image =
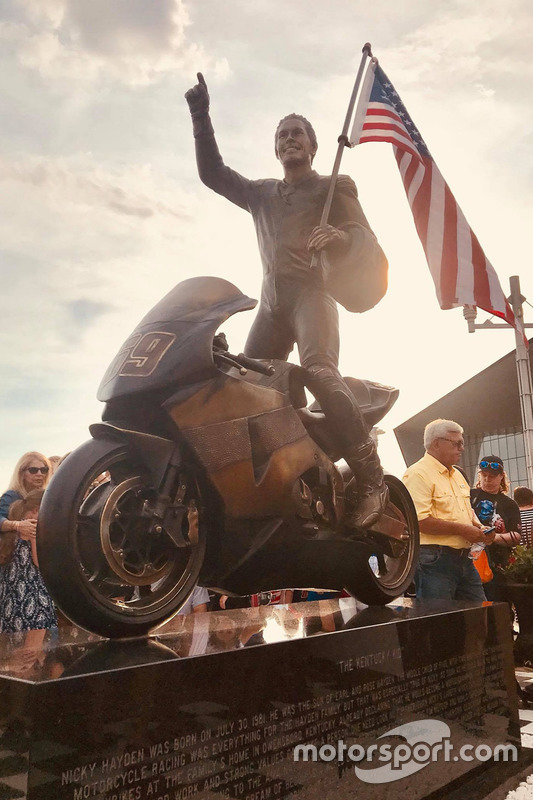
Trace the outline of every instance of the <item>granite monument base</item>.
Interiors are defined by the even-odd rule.
[[[234,798],[238,800],[320,799],[327,797],[389,800],[404,792],[414,800],[446,793],[501,760],[503,770],[520,750],[518,715],[508,608],[503,604],[420,604],[408,601],[383,608],[364,608],[349,599],[180,616],[146,640],[106,641],[75,628],[0,635],[0,799],[57,800],[169,800]],[[295,761],[295,747],[303,744],[315,747],[301,749]]]

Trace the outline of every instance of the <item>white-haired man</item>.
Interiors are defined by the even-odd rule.
[[[424,432],[425,456],[406,470],[403,480],[414,500],[420,527],[420,557],[415,579],[417,598],[484,601],[485,597],[480,577],[469,555],[470,548],[473,543],[482,541],[489,544],[494,540],[494,534],[484,535],[484,528],[473,512],[470,502],[470,490],[467,482],[461,473],[453,467],[464,449],[463,429],[457,422],[438,418],[427,425]]]

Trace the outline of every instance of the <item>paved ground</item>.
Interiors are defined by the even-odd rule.
[[[512,778],[503,783],[486,796],[486,800],[533,800],[533,758],[532,763]],[[522,704],[519,713],[521,724],[521,743],[525,751],[533,751],[533,704],[529,705]],[[533,668],[520,667],[515,670],[516,677],[522,688],[533,682]]]

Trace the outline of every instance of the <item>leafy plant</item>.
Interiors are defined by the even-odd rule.
[[[508,565],[504,568],[504,572],[507,583],[526,584],[533,584],[533,548],[527,548],[523,546],[518,546],[511,555]]]

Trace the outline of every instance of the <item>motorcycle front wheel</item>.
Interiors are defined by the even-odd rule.
[[[70,454],[57,471],[45,493],[39,515],[37,543],[40,568],[46,585],[59,608],[74,623],[92,632],[110,638],[142,636],[172,617],[188,598],[198,579],[206,548],[206,511],[197,475],[191,466],[180,471],[178,502],[174,501],[173,537],[153,515],[159,497],[145,471],[133,461],[126,445],[117,441],[103,439],[88,441]]]
[[[353,578],[345,588],[355,597],[367,605],[385,605],[403,594],[408,588],[413,580],[418,561],[419,545],[419,530],[416,510],[408,490],[400,480],[394,476],[385,473],[385,480],[389,489],[390,500],[405,520],[404,532],[408,535],[404,541],[390,540],[369,530],[364,540],[372,549],[372,554],[360,564],[353,574]]]

